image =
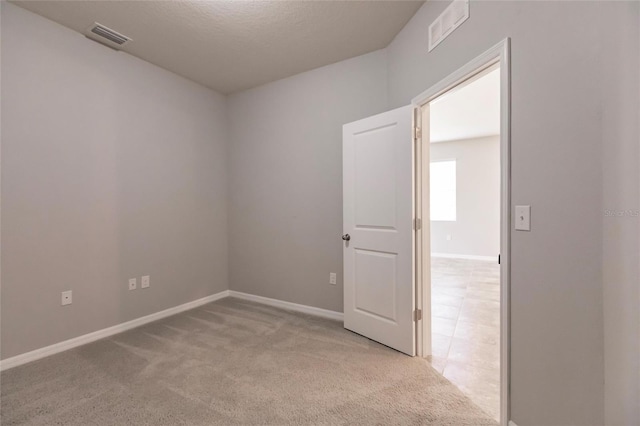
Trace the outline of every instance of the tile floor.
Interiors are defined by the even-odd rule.
[[[500,354],[499,350],[500,336],[499,267],[498,262],[455,259],[432,258],[432,366],[463,391],[479,406],[498,421],[499,419],[500,397]]]

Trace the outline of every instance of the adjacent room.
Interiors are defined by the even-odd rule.
[[[430,235],[432,343],[431,364],[494,418],[499,421],[500,399],[500,199],[501,195],[500,182],[501,167],[500,144],[500,69],[492,67],[430,102],[430,148],[429,152],[430,174]]]
[[[282,425],[385,424],[541,426],[627,426],[640,424],[640,5],[635,1],[189,1],[41,1],[1,0],[0,7],[0,423],[4,425]]]

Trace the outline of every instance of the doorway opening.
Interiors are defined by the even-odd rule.
[[[429,157],[430,189],[431,324],[432,336],[430,361],[435,369],[466,393],[476,404],[498,421],[500,413],[500,270],[498,262],[500,247],[500,68],[494,66],[430,102],[430,140]]]
[[[460,389],[488,414],[503,424],[508,424],[509,322],[509,240],[510,206],[509,43],[505,40],[414,99],[416,138],[415,155],[416,185],[415,198],[416,217],[423,225],[416,232],[416,308],[424,312],[416,330],[417,354],[428,359],[432,367]]]

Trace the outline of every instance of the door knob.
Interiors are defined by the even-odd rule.
[[[346,241],[350,241],[351,238],[349,234],[345,234],[342,236],[342,240]]]

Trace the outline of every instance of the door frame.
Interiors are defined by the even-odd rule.
[[[427,178],[429,163],[423,164],[426,156],[422,155],[423,134],[428,135],[428,129],[421,129],[421,115],[426,108],[427,114],[429,102],[492,66],[499,64],[500,70],[500,144],[501,180],[500,189],[501,195],[500,248],[500,420],[502,426],[509,425],[510,409],[510,323],[511,205],[511,80],[510,57],[510,38],[506,38],[411,100],[414,107],[415,151],[415,222],[424,226],[415,226],[415,272],[416,310],[424,312],[423,318],[417,322],[416,341],[416,353],[420,356],[428,356],[431,352],[431,288],[423,288],[431,283],[430,276],[422,273],[428,269],[423,265],[422,252],[430,248],[428,227],[430,223],[428,207],[423,210],[421,200],[428,193],[428,185],[424,184],[423,171]]]

